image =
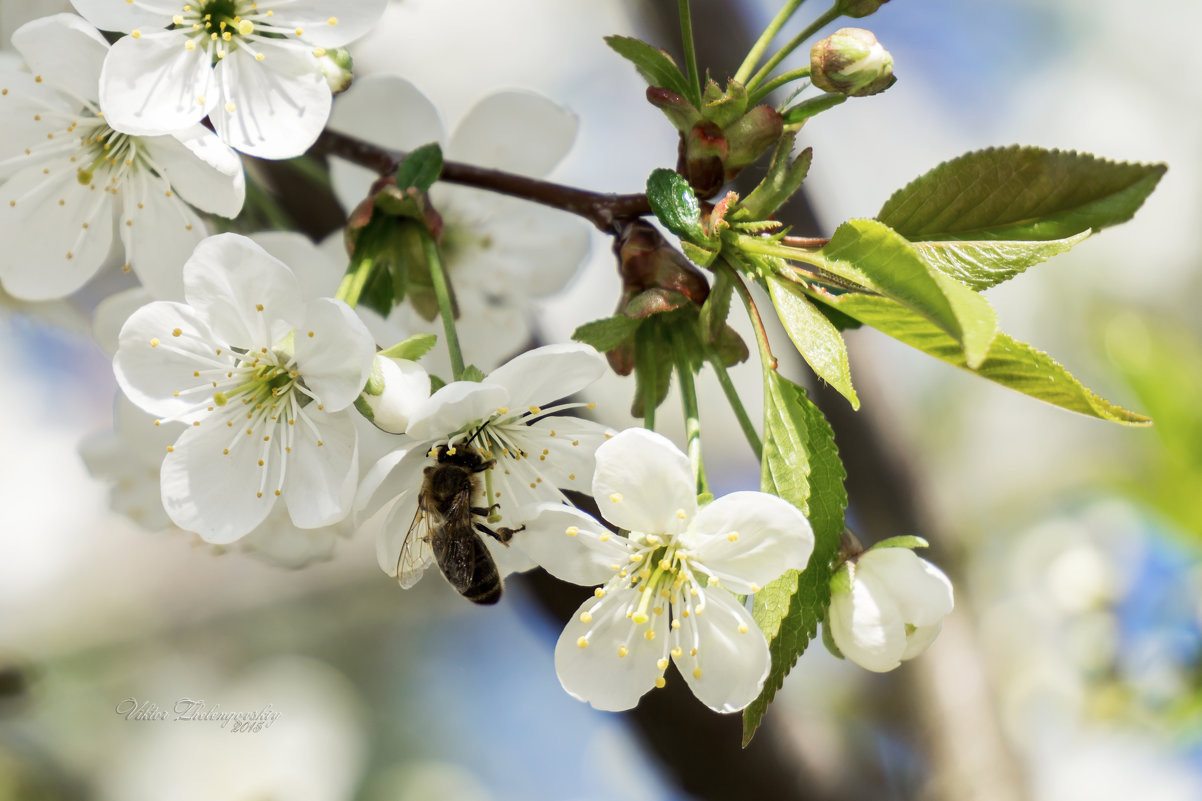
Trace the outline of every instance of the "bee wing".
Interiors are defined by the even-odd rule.
[[[401,587],[406,589],[412,587],[435,560],[431,542],[431,530],[435,523],[436,513],[423,507],[420,501],[398,557],[396,575]]]

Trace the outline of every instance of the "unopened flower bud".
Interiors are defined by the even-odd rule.
[[[853,18],[861,18],[872,14],[879,9],[880,6],[890,0],[839,0],[837,8],[841,15]]]
[[[727,181],[733,180],[743,168],[755,161],[766,151],[777,143],[783,130],[782,116],[772,106],[760,105],[751,109],[738,120],[724,130],[724,134],[729,143],[729,152],[725,162],[725,177]]]
[[[725,169],[724,163],[729,151],[729,145],[721,129],[715,123],[704,120],[697,124],[686,134],[682,134],[678,165],[678,171],[682,173],[699,197],[709,197],[719,190],[724,183]]]
[[[410,418],[419,405],[430,396],[430,379],[425,370],[415,362],[404,359],[395,359],[376,355],[371,378],[356,407],[377,427],[389,433],[402,434],[406,431]]]
[[[944,573],[930,563],[920,558],[908,547],[883,547],[877,546],[844,563],[836,572],[831,583],[831,598],[826,629],[843,656],[873,672],[885,672],[922,653],[933,641],[939,632],[943,618],[954,609],[952,586]]]
[[[857,28],[843,28],[813,46],[811,53],[811,79],[814,85],[826,91],[857,97],[869,96],[884,91],[896,81],[893,71],[893,58],[870,31]]]
[[[317,58],[323,74],[333,94],[338,94],[349,88],[353,79],[353,62],[349,51],[344,47],[330,49],[322,49],[322,55]]]

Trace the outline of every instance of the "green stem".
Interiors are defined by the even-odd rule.
[[[687,451],[692,466],[698,495],[707,494],[708,490],[701,450],[699,407],[690,359],[682,335],[674,332],[673,343],[676,354],[676,368],[680,386],[686,433]]]
[[[678,0],[678,12],[680,20],[684,57],[690,85],[696,93],[695,103],[701,104],[701,85],[696,56],[691,17],[690,0]]]
[[[808,77],[811,71],[811,67],[807,65],[780,75],[766,83],[750,95],[748,102],[748,106],[758,105],[760,101],[777,88],[795,80]]]
[[[707,351],[707,360],[714,371],[720,385],[735,415],[747,441],[759,462],[762,456],[762,442],[744,406],[736,388],[718,354],[711,346]]]
[[[771,57],[767,63],[751,78],[747,85],[748,91],[753,90],[770,75],[772,71],[784,59],[815,33],[827,24],[841,16],[841,12],[836,4],[823,14],[787,43]]]
[[[772,354],[763,322],[753,299],[737,270],[724,262],[718,267],[729,272],[734,287],[743,302],[753,326],[757,341],[761,361],[765,367],[775,370],[777,366],[777,360]]]
[[[769,45],[783,26],[792,16],[800,6],[803,0],[790,0],[781,9],[761,34],[748,53],[732,80],[745,84]]]
[[[356,307],[362,293],[371,274],[374,263],[372,258],[363,258],[346,273],[341,280],[334,298],[342,300],[352,308]]]
[[[655,427],[656,403],[656,394],[654,378],[650,377],[643,381],[643,427],[650,431],[654,431]]]
[[[457,334],[449,286],[444,270],[437,244],[429,231],[422,228],[421,235],[423,251],[428,267],[443,323],[446,341],[454,380],[459,380],[463,375],[465,366]]]

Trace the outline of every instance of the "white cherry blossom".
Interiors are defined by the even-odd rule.
[[[644,429],[627,429],[597,448],[593,494],[604,518],[630,535],[614,535],[592,517],[574,508],[546,506],[528,524],[523,547],[551,574],[573,583],[602,585],[578,610],[557,641],[555,661],[560,681],[569,694],[602,710],[631,709],[647,690],[666,684],[664,673],[671,659],[697,697],[718,712],[739,711],[758,696],[771,666],[766,638],[735,594],[752,594],[788,569],[804,569],[814,544],[811,528],[799,510],[780,498],[760,492],[734,492],[699,509],[689,459],[666,438]]]
[[[375,346],[368,331],[345,303],[327,298],[305,301],[291,270],[245,237],[227,234],[205,239],[184,267],[186,304],[161,301],[140,308],[122,327],[114,368],[120,387],[135,404],[164,420],[190,424],[165,457],[161,475],[163,504],[174,523],[220,545],[244,537],[269,516],[277,500],[282,500],[295,527],[308,529],[331,525],[349,514],[357,483],[357,436],[351,406],[369,376]]]
[[[30,301],[61,297],[77,290],[99,270],[112,248],[115,230],[119,231],[125,263],[158,298],[179,298],[182,294],[181,266],[207,232],[194,207],[220,216],[235,217],[243,206],[245,187],[240,158],[201,125],[186,126],[168,136],[131,136],[116,132],[100,112],[97,99],[98,78],[109,46],[99,32],[75,15],[61,14],[29,22],[13,35],[13,44],[24,59],[29,71],[0,70],[0,242],[0,280],[10,294]]]
[[[531,301],[557,293],[570,281],[589,250],[588,227],[574,216],[525,201],[438,182],[429,194],[444,223],[441,247],[459,310],[458,335],[471,360],[485,370],[500,363],[529,341]],[[329,127],[381,146],[406,151],[431,142],[442,142],[445,158],[535,177],[548,176],[570,150],[578,128],[576,116],[549,100],[531,92],[505,91],[484,98],[467,112],[448,139],[434,105],[412,84],[394,75],[361,76],[335,103]],[[346,210],[353,209],[364,199],[377,175],[363,168],[333,157],[330,173],[335,193]],[[441,333],[441,323],[430,306],[421,312],[406,302],[392,313],[409,332]]]
[[[321,64],[328,48],[337,48],[367,33],[386,11],[387,0],[84,0],[72,0],[77,10],[100,29],[129,33],[114,44],[100,78],[100,102],[111,125],[121,132],[140,135],[165,134],[188,127],[209,116],[220,139],[241,152],[268,159],[292,158],[305,152],[321,132],[329,117],[332,94]]]
[[[412,413],[402,446],[380,460],[364,478],[356,506],[364,529],[376,536],[379,567],[395,577],[402,545],[415,517],[424,469],[436,462],[439,446],[469,447],[496,463],[480,476],[486,494],[482,505],[498,504],[489,523],[517,529],[527,513],[540,502],[563,502],[562,489],[587,490],[592,479],[595,449],[609,436],[607,427],[579,418],[555,414],[584,404],[545,405],[584,389],[605,372],[605,361],[593,348],[575,343],[542,347],[519,355],[478,382],[460,381],[443,386]],[[485,537],[503,574],[534,565],[521,549],[520,533],[506,548]],[[417,582],[432,558],[398,579],[406,588]]]
[[[954,606],[952,585],[944,573],[929,562],[919,557],[908,547],[874,547],[842,565],[833,578],[828,623],[831,636],[844,656],[870,671],[885,672],[922,653],[934,640],[940,631],[943,617],[950,613]]]

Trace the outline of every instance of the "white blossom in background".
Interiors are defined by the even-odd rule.
[[[668,663],[672,660],[696,696],[715,712],[739,711],[759,695],[770,668],[769,647],[763,634],[736,595],[752,594],[787,570],[805,568],[815,540],[803,513],[781,498],[758,492],[735,492],[699,508],[689,459],[666,438],[644,429],[627,429],[597,448],[592,492],[604,518],[630,535],[614,535],[589,515],[568,506],[543,506],[524,534],[523,546],[542,567],[561,579],[584,585],[601,585],[578,610],[557,641],[554,662],[566,692],[602,710],[631,709],[650,688],[664,686]]]
[[[244,237],[226,233],[203,241],[184,268],[186,303],[159,301],[137,310],[123,326],[113,368],[122,390],[136,405],[166,421],[181,421],[191,425],[165,456],[161,474],[163,503],[173,522],[215,544],[225,544],[243,537],[264,521],[281,499],[295,527],[307,529],[331,525],[348,515],[357,485],[357,437],[351,405],[368,379],[375,347],[370,334],[346,303],[326,298],[304,301],[296,277],[284,264]]]
[[[519,350],[531,339],[530,310],[532,301],[555,294],[567,285],[588,253],[589,228],[572,215],[522,200],[439,182],[430,191],[431,200],[445,223],[440,245],[459,309],[458,332],[464,349],[474,364],[488,370]],[[573,114],[544,97],[530,92],[508,91],[487,96],[468,111],[447,140],[436,107],[412,84],[396,76],[373,75],[360,78],[335,103],[329,127],[380,146],[407,151],[430,142],[443,142],[444,158],[533,177],[548,176],[573,146],[579,122]],[[355,208],[366,196],[377,175],[363,168],[333,157],[330,172],[336,196],[347,210]],[[424,316],[406,302],[392,313],[408,331],[441,333],[441,324],[429,308]]]
[[[124,0],[73,0],[76,9],[98,28],[130,34],[116,41],[100,75],[100,102],[110,123],[118,130],[137,135],[163,134],[187,128],[208,116],[220,138],[235,149],[261,158],[282,159],[302,155],[321,133],[329,117],[332,95],[323,66],[328,49],[340,47],[370,31],[386,10],[388,0],[303,0],[299,2],[256,2],[252,0]]]
[[[831,584],[831,599],[828,615],[829,633],[844,656],[864,668],[876,672],[887,672],[923,652],[937,637],[944,617],[952,611],[954,605],[952,585],[944,573],[932,564],[919,557],[908,547],[878,547],[873,548],[846,562],[837,570]]]
[[[519,355],[478,382],[461,381],[448,384],[429,397],[411,416],[402,446],[379,461],[364,478],[356,505],[358,518],[367,522],[360,528],[376,537],[379,566],[389,575],[396,576],[402,544],[415,517],[425,467],[436,464],[437,449],[443,445],[471,448],[496,464],[481,474],[481,482],[492,489],[485,505],[500,504],[491,522],[516,529],[537,503],[564,501],[561,489],[587,490],[592,479],[595,449],[609,434],[607,428],[594,422],[555,413],[586,405],[579,403],[543,406],[580,391],[598,379],[606,369],[604,358],[588,345],[565,344],[541,347]],[[521,549],[521,533],[506,548],[485,537],[502,573],[529,569],[533,564]],[[427,548],[427,560],[399,578],[403,587],[413,586],[434,558]]]
[[[0,71],[0,242],[0,279],[8,293],[26,300],[58,298],[77,290],[99,270],[109,253],[118,229],[125,255],[124,262],[158,298],[182,296],[181,266],[207,231],[193,207],[230,218],[241,211],[246,189],[240,158],[201,125],[186,126],[169,136],[135,137],[113,131],[97,105],[97,83],[108,45],[98,31],[74,15],[62,14],[29,22],[14,34],[13,43],[28,65],[28,71]]]
[[[10,38],[14,31],[26,23],[37,18],[70,11],[72,6],[69,0],[0,0],[0,55],[10,47]]]

